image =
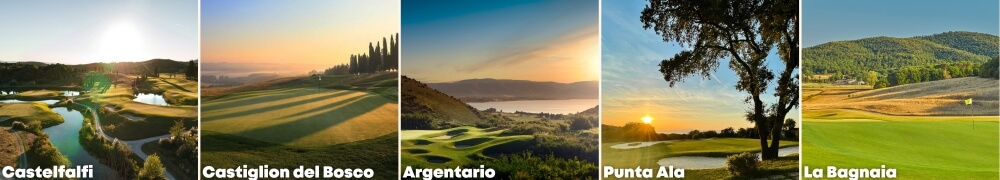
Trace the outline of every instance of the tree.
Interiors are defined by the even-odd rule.
[[[197,79],[198,71],[196,60],[190,60],[186,68],[185,75],[187,79]]]
[[[375,63],[372,62],[375,60],[377,60],[378,55],[376,55],[376,51],[372,43],[369,43],[369,51],[366,57],[366,65],[365,63],[366,69],[365,67],[364,73],[372,73],[374,68],[371,66]]]
[[[350,57],[349,68],[349,74],[354,74],[356,73],[356,69],[355,69],[357,64],[357,60],[355,55],[353,53]]]
[[[784,121],[783,128],[785,130],[791,130],[795,128],[796,124],[796,123],[793,119],[789,118]]]
[[[981,66],[980,74],[979,75],[984,78],[992,78],[996,79],[1000,78],[1000,71],[998,71],[998,68],[1000,68],[1000,57],[993,57],[995,58],[987,62]]]
[[[185,131],[185,129],[182,120],[176,120],[173,126],[169,129],[169,133],[170,133],[172,137],[177,138],[181,137]]]
[[[796,71],[799,65],[798,58],[798,0],[737,0],[671,1],[649,0],[649,4],[642,10],[640,18],[644,28],[653,30],[662,37],[662,41],[676,42],[683,47],[691,47],[670,58],[660,62],[660,71],[670,87],[692,75],[699,75],[705,79],[711,79],[711,73],[717,69],[722,59],[728,59],[730,68],[738,75],[737,90],[748,93],[748,97],[743,100],[753,106],[746,114],[747,120],[755,123],[762,151],[762,160],[776,159],[779,143],[780,128],[785,115],[798,105],[798,83]],[[774,96],[778,98],[775,104],[767,104],[760,98],[768,87],[769,82],[775,78],[775,73],[768,69],[766,59],[768,53],[776,45],[778,54],[785,67],[779,71]]]
[[[865,83],[872,85],[876,84],[877,80],[878,82],[878,78],[879,74],[877,72],[873,71],[869,71],[869,72],[865,74]]]
[[[390,57],[388,53],[389,45],[388,47],[387,41],[385,37],[383,37],[382,44],[382,48],[381,53],[382,57],[379,62],[380,63],[379,68],[380,66],[379,71],[384,71],[389,69],[387,66]]]
[[[393,71],[394,70],[398,71],[399,67],[398,68],[399,54],[399,33],[395,33],[395,38],[393,42],[391,53],[392,54],[390,59],[391,61]]]
[[[139,170],[137,179],[144,180],[164,180],[168,179],[164,176],[165,170],[157,154],[151,154],[147,159],[142,168]]]
[[[728,127],[720,131],[720,135],[723,137],[736,137],[736,132],[732,127]]]
[[[688,138],[691,139],[696,139],[701,138],[701,132],[697,130],[693,130],[688,133]]]

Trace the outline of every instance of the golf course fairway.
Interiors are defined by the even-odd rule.
[[[396,128],[371,128],[375,127],[397,127],[396,114],[398,110],[396,101],[377,94],[363,91],[308,88],[285,88],[279,89],[236,93],[205,101],[202,110],[202,127],[206,130],[249,138],[274,143],[301,146],[323,146],[369,139],[396,132]]]
[[[420,167],[429,167],[433,168],[450,167],[464,165],[473,160],[483,158],[489,158],[504,153],[518,153],[517,149],[522,149],[533,140],[533,135],[502,135],[503,129],[483,129],[465,126],[441,130],[405,130],[401,131],[401,160],[402,164],[413,165]]]
[[[998,143],[998,125],[996,116],[895,116],[852,110],[827,109],[823,110],[806,111],[803,115],[802,167],[807,166],[812,169],[834,166],[841,168],[878,168],[882,165],[897,169],[897,177],[903,179],[997,179],[1000,166],[1000,143]]]

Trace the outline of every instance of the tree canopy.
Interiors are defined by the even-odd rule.
[[[653,30],[667,42],[675,42],[684,47],[691,47],[670,58],[661,61],[659,70],[670,87],[690,76],[699,76],[708,80],[724,58],[729,60],[728,66],[735,72],[739,78],[735,88],[748,94],[744,101],[752,105],[746,116],[747,120],[753,122],[758,130],[764,159],[772,159],[777,157],[778,141],[771,141],[771,145],[766,144],[769,137],[780,138],[780,128],[787,113],[798,105],[798,83],[796,71],[798,67],[798,0],[737,0],[669,1],[649,0],[649,4],[642,10],[640,18],[644,28]],[[774,70],[768,69],[766,56],[775,47],[784,65],[783,69]],[[774,89],[778,101],[774,103],[763,102],[762,97],[770,84],[777,77]]]

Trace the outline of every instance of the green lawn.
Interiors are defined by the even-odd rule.
[[[323,75],[323,88],[317,88],[314,79],[304,78],[285,80],[280,83],[264,83],[236,91],[225,90],[210,98],[202,98],[201,139],[201,165],[219,168],[233,168],[243,165],[255,166],[267,164],[272,168],[297,168],[301,165],[309,167],[316,165],[340,168],[372,168],[375,172],[374,179],[390,179],[398,177],[398,100],[395,96],[396,86],[390,87],[358,87],[343,85],[349,80],[364,82],[369,75]]]
[[[389,99],[377,94],[362,91],[309,88],[288,88],[280,89],[236,93],[203,101],[202,111],[202,128],[207,131],[214,131],[279,144],[302,146],[323,146],[368,139],[389,134],[395,134],[398,127],[397,113],[398,107],[395,99]]]
[[[373,179],[394,179],[398,177],[397,170],[398,137],[396,133],[392,133],[370,139],[321,147],[306,147],[292,146],[272,143],[210,131],[203,130],[201,137],[202,144],[201,157],[202,166],[212,166],[216,168],[233,168],[244,165],[255,167],[259,165],[269,165],[269,168],[284,168],[293,169],[302,166],[311,167],[316,165],[325,166],[331,166],[337,168],[372,168],[375,172]]]
[[[483,129],[465,126],[441,130],[407,130],[401,131],[401,161],[404,166],[428,167],[437,168],[464,165],[474,160],[486,158],[504,153],[512,153],[521,152],[533,139],[533,135],[500,135],[505,130],[499,129]]]
[[[803,166],[817,167],[836,166],[840,168],[877,168],[884,164],[888,168],[897,168],[898,178],[907,179],[997,179],[1000,166],[1000,143],[998,143],[998,124],[994,115],[993,121],[977,121],[973,130],[973,122],[962,117],[896,117],[898,121],[856,121],[840,122],[828,120],[818,121],[805,120],[803,126]],[[904,121],[912,118],[938,118],[934,120],[950,118],[954,121]],[[882,116],[878,118],[891,118],[888,116]]]
[[[606,143],[602,144],[602,160],[603,166],[612,166],[618,168],[634,168],[639,165],[645,168],[659,168],[658,161],[663,158],[681,156],[698,156],[723,157],[744,152],[760,152],[759,139],[739,138],[717,138],[706,140],[688,140],[665,143],[660,143],[645,147],[630,149],[615,149],[610,147],[622,143]],[[762,174],[781,174],[797,172],[798,159],[796,155],[789,155],[774,161],[766,161],[762,167]],[[732,178],[724,168],[718,168],[714,169],[685,170],[686,179],[723,179]],[[781,141],[779,147],[788,147],[798,145],[798,142],[790,141]]]
[[[21,102],[19,103],[0,103],[0,117],[7,117],[10,119],[5,120],[3,124],[11,124],[5,121],[21,121],[28,124],[33,121],[37,121],[43,128],[60,124],[64,122],[64,120],[62,116],[54,112],[47,104],[40,102]]]

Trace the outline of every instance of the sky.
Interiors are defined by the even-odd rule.
[[[654,119],[651,124],[658,132],[673,133],[685,133],[691,130],[719,130],[729,127],[737,129],[743,127],[752,127],[753,124],[745,120],[743,114],[751,105],[743,103],[742,99],[749,94],[734,89],[739,77],[728,67],[728,60],[722,61],[710,80],[695,76],[688,77],[671,88],[658,71],[660,61],[668,59],[684,49],[677,44],[665,42],[654,31],[643,29],[639,17],[641,11],[648,2],[641,0],[617,0],[603,2],[601,29],[602,33],[602,124],[621,126],[629,122],[641,122],[641,118],[648,115]],[[783,69],[783,64],[773,50],[767,59],[770,70]],[[773,96],[773,81],[763,97],[765,102],[773,103],[777,101]],[[797,108],[785,116],[799,122],[799,109]]]
[[[162,58],[185,61],[199,58],[198,41],[198,0],[118,1],[103,0],[87,1],[63,0],[46,0],[44,1],[0,1],[0,31],[0,61],[37,61],[51,63],[74,64],[83,64],[95,62],[109,62],[142,61],[157,58]]]
[[[970,31],[998,35],[1000,27],[1000,1],[994,0],[975,0],[955,2],[928,0],[881,0],[875,1],[861,0],[823,1],[811,0],[802,2],[802,35],[803,47],[809,47],[832,41],[849,40],[880,36],[898,37],[903,38],[908,37],[930,35],[950,31]]]
[[[293,64],[297,66],[310,66],[320,71],[338,64],[348,63],[352,54],[367,53],[369,43],[386,41],[400,31],[400,5],[398,0],[375,0],[357,1],[335,0],[300,0],[284,1],[262,0],[214,0],[202,2],[202,46],[203,63],[256,63]]]
[[[401,71],[403,75],[425,82],[450,82],[467,79],[487,78],[561,82],[595,81],[599,80],[600,67],[598,1],[585,1],[565,0],[551,1],[529,0],[499,1],[479,1],[447,0],[430,3],[426,1],[404,1],[402,27],[404,34],[402,45]]]

